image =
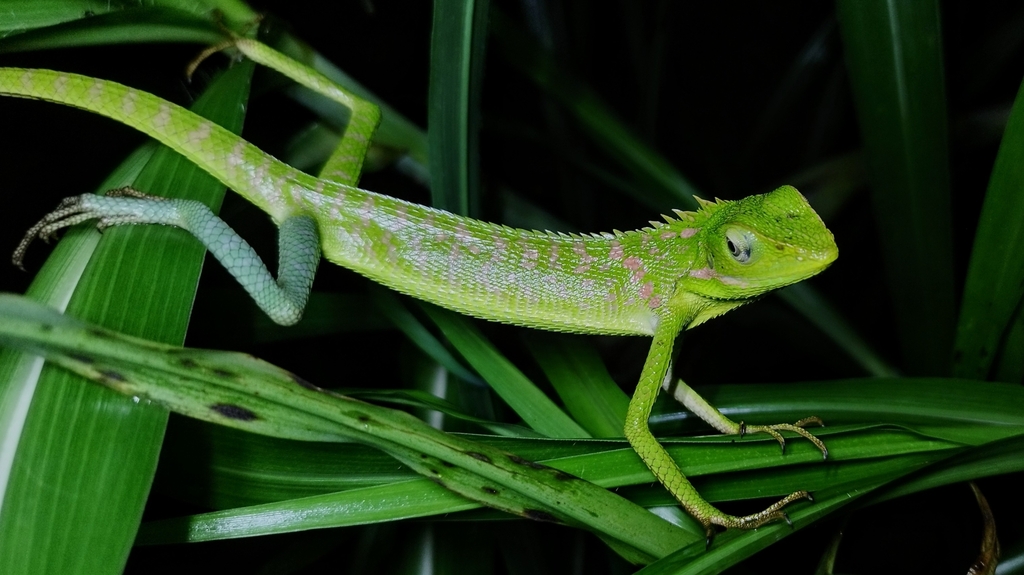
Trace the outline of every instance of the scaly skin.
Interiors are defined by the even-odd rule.
[[[376,124],[375,107],[361,108],[329,166],[329,173],[319,179],[293,169],[218,126],[158,97],[114,83],[61,72],[0,68],[0,94],[51,101],[92,111],[136,128],[179,152],[270,215],[282,229],[280,279],[275,283],[255,253],[214,216],[189,202],[161,201],[123,190],[118,198],[79,196],[46,218],[26,236],[46,235],[73,223],[96,217],[102,225],[161,223],[187,228],[210,248],[276,322],[292,323],[300,317],[318,257],[315,236],[326,259],[409,295],[479,318],[555,331],[653,336],[653,343],[627,414],[625,436],[655,475],[712,536],[714,526],[750,528],[785,516],[780,507],[807,494],[796,492],[761,513],[745,517],[725,515],[701,498],[648,429],[647,420],[660,386],[670,383],[670,353],[677,334],[768,292],[819,273],[838,257],[832,235],[800,194],[792,186],[737,201],[703,202],[699,212],[680,212],[639,231],[573,235],[521,230],[471,219],[353,187],[367,143]],[[312,71],[251,42],[239,41],[237,46],[253,58],[339,99],[366,106]],[[743,433],[743,425],[731,422],[682,384],[678,395],[704,419],[725,433]],[[780,437],[775,429],[794,430],[793,424],[750,428]],[[14,255],[19,263],[26,242]]]

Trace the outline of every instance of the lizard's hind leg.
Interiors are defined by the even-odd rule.
[[[97,229],[120,225],[158,224],[175,226],[188,232],[203,243],[206,247],[239,282],[264,312],[275,322],[284,325],[294,324],[300,319],[308,297],[320,256],[319,239],[314,219],[299,214],[282,221],[279,230],[279,276],[276,280],[251,246],[205,205],[197,201],[152,196],[131,188],[120,188],[103,196],[87,194],[67,198],[54,210],[29,229],[12,256],[12,262],[21,269],[26,249],[36,237],[47,240],[60,230],[85,221],[96,220]]]

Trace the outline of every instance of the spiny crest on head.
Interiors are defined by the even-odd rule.
[[[652,221],[648,222],[655,228],[669,224],[669,225],[680,222],[691,222],[695,220],[698,215],[705,215],[713,211],[719,207],[717,203],[704,200],[696,196],[694,196],[700,205],[700,212],[688,211],[677,209],[672,210],[675,217],[661,213],[664,222]],[[706,206],[710,206],[710,209],[705,209]],[[719,203],[723,200],[717,200]]]
[[[720,199],[716,197],[714,201],[706,200],[698,196],[693,196],[699,205],[701,212],[706,215],[710,215],[719,209],[734,202]]]
[[[685,211],[677,209],[672,209],[673,213],[677,216],[679,221],[689,222],[695,220],[696,213],[692,211]]]

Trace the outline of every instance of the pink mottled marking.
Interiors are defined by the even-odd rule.
[[[578,265],[574,270],[575,273],[585,273],[585,272],[589,271],[591,266],[588,264],[584,264],[582,265]]]
[[[457,261],[459,258],[459,242],[452,242],[449,254],[449,282],[452,283],[455,281],[455,277]]]
[[[661,297],[657,295],[653,295],[649,300],[648,305],[651,309],[655,309],[661,306],[662,302]]]
[[[585,244],[582,242],[574,242],[573,246],[573,250],[580,258],[580,262],[584,264],[590,263],[596,260],[596,258],[588,253]]]
[[[552,243],[548,259],[550,268],[553,269],[561,269],[561,266],[559,262],[559,249],[558,245]]]
[[[196,129],[189,132],[186,136],[187,141],[191,144],[197,144],[202,142],[209,138],[212,128],[210,121],[203,121]]]
[[[674,238],[676,234],[672,231],[665,231],[660,234],[660,239],[665,240],[669,240]]]
[[[292,184],[291,187],[292,202],[298,205],[312,205],[317,207],[321,206],[321,201],[325,199],[323,195],[311,195],[307,201],[305,193],[306,189],[298,184]]]
[[[704,267],[699,269],[690,271],[689,275],[697,279],[712,279],[718,276],[717,275],[716,272],[712,269],[708,267]]]
[[[623,261],[623,266],[631,270],[635,271],[641,267],[642,263],[639,257],[634,256],[630,256]]]
[[[382,241],[385,245],[387,249],[386,257],[388,262],[394,264],[398,262],[397,253],[397,247],[393,244],[391,232],[385,230],[382,235]]]
[[[740,287],[747,287],[748,283],[745,281],[735,277],[729,276],[719,276],[719,279],[723,284]]]
[[[508,241],[498,235],[494,235],[493,240],[496,248],[491,258],[492,261],[500,261],[504,257],[504,253],[508,245]]]
[[[372,196],[367,196],[360,210],[360,216],[363,227],[368,227],[370,225],[374,207],[374,200]]]
[[[691,237],[697,233],[699,229],[693,228],[685,228],[679,232],[680,238],[686,239]]]
[[[67,93],[68,87],[69,78],[66,74],[61,74],[55,78],[54,82],[53,87],[54,92],[59,96],[63,97]],[[31,79],[31,73],[25,74]]]
[[[255,188],[261,188],[264,180],[267,176],[269,172],[269,160],[264,159],[256,168],[252,174],[250,180],[250,184]]]
[[[236,168],[244,163],[244,158],[243,153],[245,149],[245,141],[238,141],[233,147],[227,158],[227,162],[230,167]]]
[[[138,96],[137,90],[129,89],[124,95],[121,101],[121,110],[124,115],[132,115],[136,110],[136,103]]]
[[[170,122],[170,107],[166,104],[160,104],[157,115],[153,119],[153,125],[162,129]]]
[[[652,282],[648,281],[642,285],[639,294],[640,298],[646,300],[652,295],[654,287]]]
[[[612,241],[609,253],[609,258],[613,260],[619,260],[623,258],[624,252],[623,248],[618,241]]]
[[[532,269],[536,268],[537,264],[537,260],[539,256],[539,253],[537,249],[528,248],[524,248],[523,255],[523,260],[521,265],[526,269]]]
[[[96,80],[89,89],[88,94],[89,99],[93,100],[97,100],[102,96],[104,92],[104,88],[102,82],[98,80]]]

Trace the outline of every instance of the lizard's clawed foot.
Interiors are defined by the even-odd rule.
[[[97,220],[97,228],[102,230],[109,226],[127,223],[135,223],[136,218],[129,214],[112,213],[101,209],[102,198],[132,198],[150,200],[163,200],[167,198],[149,195],[130,187],[125,187],[108,191],[105,197],[92,194],[85,194],[65,198],[56,209],[45,216],[28,230],[12,254],[12,263],[24,271],[23,260],[29,246],[37,237],[48,243],[59,230],[93,219]]]
[[[780,500],[759,513],[744,516],[720,515],[713,515],[701,521],[706,533],[706,546],[710,545],[716,533],[716,525],[725,528],[754,529],[771,522],[781,519],[791,526],[793,525],[783,508],[792,502],[802,499],[807,499],[813,501],[813,497],[809,492],[801,490],[793,493]]]
[[[822,453],[823,459],[827,459],[828,455],[828,450],[823,442],[804,428],[808,425],[813,424],[824,427],[824,423],[820,418],[812,416],[800,420],[792,424],[758,425],[747,425],[741,422],[739,433],[741,437],[745,434],[750,433],[766,433],[770,435],[778,441],[783,451],[785,450],[785,440],[779,431],[790,431],[796,433],[812,442]]]

